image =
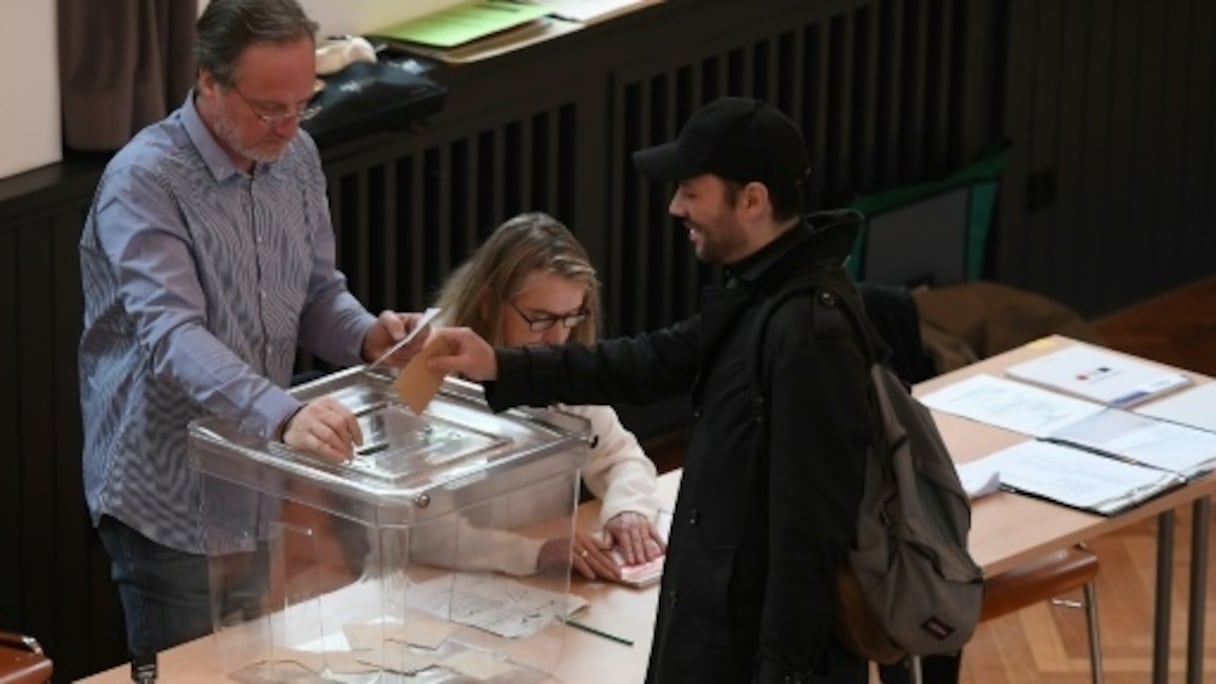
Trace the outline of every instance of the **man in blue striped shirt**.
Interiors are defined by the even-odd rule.
[[[187,423],[203,415],[223,416],[244,431],[338,460],[348,458],[361,439],[356,418],[331,397],[302,404],[287,392],[298,344],[335,365],[374,360],[404,335],[417,318],[387,311],[375,318],[348,291],[344,277],[335,267],[335,246],[319,155],[311,138],[299,129],[299,117],[314,91],[316,26],[294,0],[212,0],[198,22],[195,52],[198,68],[194,88],[180,109],[139,133],[106,167],[84,227],[80,247],[85,316],[79,359],[85,438],[83,462],[87,503],[109,554],[126,617],[129,648],[136,658],[209,632],[212,623],[206,554],[250,553],[271,512],[250,491],[203,485],[187,461]],[[400,365],[422,346],[422,334],[388,361]]]

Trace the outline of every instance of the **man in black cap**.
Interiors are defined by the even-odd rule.
[[[699,314],[662,330],[593,344],[494,350],[468,331],[448,329],[434,333],[450,342],[451,355],[435,356],[428,365],[437,372],[457,371],[485,383],[487,401],[497,410],[520,404],[646,402],[674,394],[692,392],[692,431],[671,531],[647,679],[652,684],[768,682],[866,682],[866,662],[846,649],[834,636],[834,574],[844,560],[856,520],[863,477],[863,451],[872,437],[866,362],[836,296],[825,291],[784,296],[762,323],[760,313],[790,280],[809,271],[838,284],[844,296],[856,295],[841,267],[856,230],[856,214],[818,214],[802,219],[803,186],[809,170],[804,141],[796,126],[773,106],[747,98],[722,98],[695,112],[674,142],[635,153],[636,168],[654,180],[678,183],[669,211],[682,220],[700,260],[727,268],[727,286],[706,289]]]

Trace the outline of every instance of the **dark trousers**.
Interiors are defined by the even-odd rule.
[[[922,681],[926,684],[957,684],[959,677],[961,658],[961,653],[957,654],[925,656],[921,658]],[[879,666],[880,681],[884,684],[908,684],[911,680],[911,671],[903,664]]]
[[[111,576],[117,587],[125,616],[128,648],[133,661],[211,633],[219,615],[227,616],[235,611],[246,612],[258,603],[265,592],[268,565],[265,545],[259,545],[259,551],[241,555],[242,576],[220,594],[221,601],[212,602],[211,563],[207,556],[180,551],[154,542],[119,520],[103,515],[97,530],[111,559]]]

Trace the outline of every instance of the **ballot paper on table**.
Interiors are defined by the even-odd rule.
[[[976,499],[998,491],[1000,486],[1000,474],[995,462],[987,458],[983,458],[955,465],[962,486],[969,499]]]
[[[551,592],[496,575],[465,573],[454,573],[415,584],[411,587],[410,602],[412,608],[422,610],[442,619],[479,628],[506,638],[522,638],[531,636],[558,619],[567,617],[588,605],[586,600],[576,595]]]
[[[1072,346],[1010,367],[1005,371],[1010,377],[1113,407],[1129,407],[1187,386],[1193,382],[1189,376],[1171,368],[1132,357],[1089,346]]]
[[[1105,515],[1112,515],[1133,507],[1168,490],[1185,484],[1185,478],[1176,473],[1122,461],[1069,446],[1041,440],[1029,440],[986,456],[1000,473],[1001,487],[1032,495],[1072,507]]]
[[[923,404],[933,409],[1010,430],[1040,437],[1047,436],[1068,425],[1105,410],[1102,405],[1077,399],[1024,384],[984,374],[978,374],[919,397]]]
[[[1164,421],[1122,410],[1109,409],[1052,433],[1048,440],[1074,445],[1116,458],[1181,474],[1189,479],[1211,471],[1216,463],[1216,433]]]
[[[449,623],[436,619],[430,615],[412,611],[404,622],[393,622],[389,621],[351,624],[343,625],[343,632],[352,650],[370,650],[380,647],[386,640],[435,650],[451,633],[452,627]]]
[[[1216,433],[1216,381],[1179,392],[1134,408],[1136,413],[1175,423],[1186,425],[1210,432]]]

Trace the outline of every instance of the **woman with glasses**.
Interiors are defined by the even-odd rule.
[[[596,339],[600,311],[598,283],[587,253],[567,227],[544,213],[524,213],[505,222],[445,282],[436,301],[446,325],[470,327],[493,345],[514,346],[563,343],[569,340],[590,344]],[[618,579],[621,571],[612,551],[630,565],[645,563],[663,555],[663,539],[654,526],[658,511],[655,468],[632,434],[623,427],[611,406],[562,407],[589,420],[593,433],[591,457],[581,473],[588,490],[603,500],[600,535],[578,534],[573,542],[573,566],[586,578]],[[534,549],[536,568],[565,562],[565,540],[556,540]]]

